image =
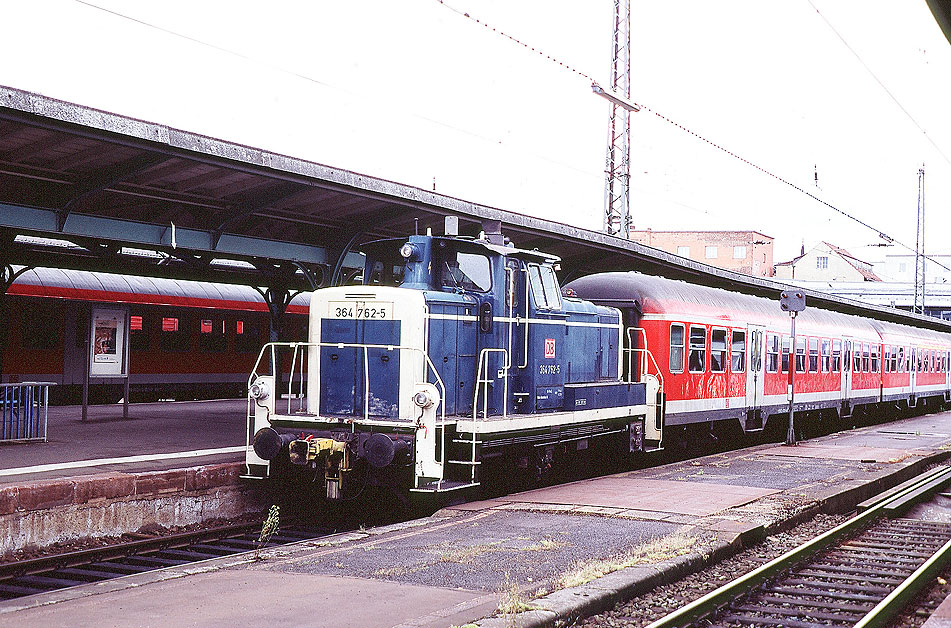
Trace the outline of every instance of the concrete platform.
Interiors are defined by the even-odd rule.
[[[0,443],[0,485],[42,479],[100,473],[109,471],[128,472],[156,471],[201,465],[243,461],[246,438],[246,399],[130,404],[129,419],[122,419],[122,404],[90,406],[87,422],[82,422],[82,406],[55,406],[48,408],[48,442],[20,443]]]
[[[636,594],[694,569],[800,517],[820,511],[841,512],[882,489],[903,481],[951,453],[951,412],[826,437],[794,447],[764,446],[448,508],[429,518],[389,527],[349,533],[268,551],[262,559],[231,557],[0,603],[0,626],[87,625],[92,621],[111,626],[227,626],[262,621],[279,625],[390,627],[462,625],[475,620],[482,626],[543,625],[606,608],[622,597]],[[509,610],[523,611],[506,617],[494,612],[501,600],[514,601]]]

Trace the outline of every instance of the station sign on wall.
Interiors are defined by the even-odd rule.
[[[128,310],[123,308],[103,308],[93,307],[91,311],[90,373],[90,377],[123,377],[128,375],[126,349],[126,341],[129,319]]]

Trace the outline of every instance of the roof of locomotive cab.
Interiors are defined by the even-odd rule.
[[[561,257],[536,250],[519,249],[510,244],[506,245],[493,244],[487,240],[463,236],[423,236],[436,241],[451,242],[457,245],[461,244],[466,248],[478,249],[505,256],[534,261],[549,263],[559,262]],[[408,242],[409,236],[401,238],[390,238],[374,240],[360,245],[360,250],[367,246],[374,247],[390,243],[395,244]]]

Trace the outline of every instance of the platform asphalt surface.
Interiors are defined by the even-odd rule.
[[[129,404],[129,419],[123,419],[123,404],[89,406],[88,421],[82,422],[82,406],[50,406],[48,413],[47,442],[0,443],[0,485],[13,482],[116,471],[135,472],[171,469],[189,466],[242,461],[247,429],[247,401],[243,399],[171,402]]]
[[[432,517],[388,527],[352,532],[266,551],[259,557],[228,557],[0,603],[0,626],[230,626],[252,624],[377,628],[463,625],[473,621],[484,627],[553,625],[582,613],[608,607],[621,597],[635,594],[694,569],[714,557],[726,555],[789,520],[823,510],[840,511],[919,472],[927,464],[946,458],[951,447],[951,413],[941,413],[824,437],[792,447],[769,445],[447,508]],[[509,602],[506,614],[497,612],[500,601]],[[615,571],[590,580],[613,566]]]

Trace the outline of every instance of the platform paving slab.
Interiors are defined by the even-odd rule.
[[[54,406],[49,408],[48,442],[0,443],[0,485],[32,480],[116,471],[146,471],[174,469],[185,466],[243,461],[243,453],[228,452],[185,459],[164,458],[134,462],[105,464],[38,471],[28,470],[47,465],[197,451],[211,451],[244,446],[246,440],[247,402],[243,399],[130,404],[130,419],[122,419],[122,404],[89,406],[89,421],[81,421],[81,406]],[[27,473],[11,474],[14,469],[27,469]]]
[[[114,625],[151,626],[162,604],[178,604],[173,610],[178,625],[217,625],[263,621],[320,626],[449,626],[475,621],[482,626],[550,626],[676,578],[741,547],[750,540],[835,504],[839,510],[912,476],[928,464],[948,457],[951,444],[951,414],[945,413],[804,443],[803,450],[838,446],[902,450],[900,457],[857,457],[842,451],[829,451],[826,456],[784,455],[782,446],[764,446],[448,508],[425,520],[276,549],[263,562],[207,561],[190,576],[180,570],[167,580],[132,581],[123,589],[120,581],[68,600],[65,591],[56,603],[24,608],[23,603],[0,603],[0,625],[64,625],[94,608],[124,609]],[[502,594],[514,587],[522,591],[532,610],[511,616],[491,616]],[[551,592],[566,574],[589,566],[619,568],[602,577]],[[622,559],[645,555],[646,564],[627,564]],[[647,550],[654,541],[666,543],[666,550]],[[389,602],[403,594],[400,609]]]

